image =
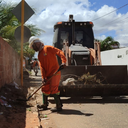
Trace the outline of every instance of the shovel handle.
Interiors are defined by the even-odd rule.
[[[59,70],[58,68],[57,72],[63,69],[64,69],[64,65],[60,65]]]
[[[57,74],[57,72],[58,72],[63,69],[64,69],[64,65],[60,65],[59,69],[47,80],[45,84],[41,85],[38,89],[31,94],[27,99],[28,101],[37,91],[49,81],[53,76]]]

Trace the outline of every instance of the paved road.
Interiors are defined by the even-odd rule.
[[[100,98],[102,97],[98,97],[86,98],[88,97],[82,98],[75,98],[65,97],[61,97],[63,104],[63,111],[59,113],[51,113],[51,111],[49,110],[40,112],[43,114],[46,114],[48,118],[47,120],[47,118],[41,121],[43,128],[127,128],[128,126],[128,112],[127,114],[128,108],[128,97],[113,97],[105,99]],[[52,97],[49,97],[49,108],[53,107],[55,106],[54,101]],[[42,102],[41,95],[42,94],[38,95],[39,103],[41,103]],[[37,83],[39,83],[40,75],[40,71],[37,77]]]

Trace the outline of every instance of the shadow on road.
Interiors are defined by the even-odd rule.
[[[124,96],[120,97],[122,96],[118,97],[73,97],[65,98],[61,98],[63,104],[64,103],[68,103],[66,104],[71,103],[77,103],[75,104],[80,103],[94,103],[101,104],[116,103],[128,103],[128,98],[127,98]],[[55,101],[51,99],[48,101],[52,103]]]
[[[79,115],[92,116],[94,114],[90,113],[82,113],[81,111],[69,109],[63,109],[63,111],[57,113],[60,113],[58,114],[71,115]]]

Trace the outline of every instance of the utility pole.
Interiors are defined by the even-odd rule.
[[[29,38],[30,38],[31,34],[30,30],[25,26],[24,27],[24,23],[34,14],[34,12],[31,8],[25,1],[26,0],[21,0],[21,1],[12,11],[12,12],[21,23],[21,28],[20,26],[16,28],[15,33],[15,37],[18,42],[21,42],[21,63],[20,67],[21,71],[21,86],[23,86],[23,43],[28,42]],[[24,33],[28,33],[26,34],[24,36]],[[25,13],[26,12],[28,13]]]
[[[21,9],[21,84],[23,87],[23,50],[24,36],[24,0],[22,0],[22,2],[21,6],[22,4]]]

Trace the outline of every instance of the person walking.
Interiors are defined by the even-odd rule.
[[[38,62],[36,58],[35,57],[33,64],[33,69],[35,73],[35,76],[37,76],[38,70]]]
[[[33,62],[35,61],[31,60],[30,63],[30,72],[33,68]]]
[[[38,105],[38,108],[44,108],[42,109],[47,110],[48,104],[48,96],[53,96],[56,104],[56,108],[54,109],[52,109],[52,111],[57,110],[57,111],[61,111],[63,106],[59,95],[60,95],[60,91],[58,89],[59,84],[61,76],[61,72],[59,71],[56,75],[51,78],[49,82],[46,82],[48,78],[54,74],[59,68],[59,66],[58,61],[56,56],[60,56],[62,63],[61,65],[64,69],[66,65],[66,58],[63,52],[59,49],[52,46],[46,45],[36,37],[31,36],[29,40],[29,47],[37,52],[39,52],[38,55],[39,64],[41,72],[42,78],[42,84],[45,84],[42,88],[43,103],[42,105]]]

